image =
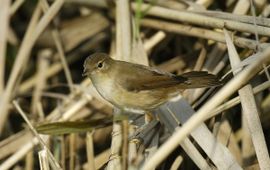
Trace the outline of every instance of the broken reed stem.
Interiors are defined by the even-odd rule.
[[[7,43],[7,39],[9,23],[9,16],[10,4],[10,0],[0,0],[0,5],[1,3],[0,10],[0,19],[1,23],[0,30],[0,97],[2,94],[4,89],[5,79],[5,62]]]
[[[258,72],[260,71],[260,67],[263,63],[267,63],[270,59],[270,47],[269,47],[263,51],[255,62],[246,68],[230,81],[220,90],[203,106],[178,130],[161,146],[153,156],[144,165],[142,169],[148,169],[153,168],[160,164],[162,160],[164,160],[177,146],[179,142],[180,142],[208,117],[209,112],[220,104],[227,98],[230,96],[240,88]]]
[[[176,157],[170,168],[170,170],[176,170],[180,169],[181,164],[183,161],[183,156],[180,155]]]
[[[0,128],[0,133],[1,135],[8,113],[8,108],[11,97],[14,90],[15,84],[18,83],[18,77],[21,72],[22,68],[26,65],[29,58],[29,55],[34,44],[37,39],[44,30],[49,23],[58,12],[63,4],[65,2],[62,0],[56,0],[52,5],[46,14],[42,17],[38,23],[37,22],[41,11],[40,8],[40,4],[38,4],[31,20],[21,46],[17,55],[15,63],[12,70],[5,90],[3,94],[3,99],[0,104],[1,111]]]
[[[200,71],[202,68],[206,58],[207,53],[205,47],[203,46],[201,50],[198,58],[195,65],[193,70],[196,71]]]
[[[163,31],[159,31],[156,33],[151,37],[145,41],[143,45],[146,52],[149,53],[150,53],[153,47],[154,47],[166,37],[166,33]]]

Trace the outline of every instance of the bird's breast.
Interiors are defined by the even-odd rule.
[[[106,75],[102,76],[94,76],[91,78],[92,82],[96,89],[102,97],[106,99],[107,101],[112,102],[113,98],[113,91],[115,86],[114,85],[114,79],[110,77],[109,77]]]

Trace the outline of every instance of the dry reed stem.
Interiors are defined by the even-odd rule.
[[[164,18],[165,19],[169,19],[177,21],[184,22],[197,25],[208,27],[215,28],[223,29],[225,27],[228,29],[235,31],[238,31],[250,33],[254,33],[254,30],[257,29],[258,33],[258,34],[268,36],[270,35],[270,28],[266,27],[260,26],[255,27],[254,25],[238,22],[236,21],[226,20],[215,18],[200,15],[186,11],[177,11],[160,7],[154,6],[153,6],[148,10],[147,15],[150,15]],[[146,10],[149,6],[145,4],[142,4],[142,10]],[[136,8],[134,4],[132,4],[132,8],[135,10]]]
[[[198,150],[190,140],[190,139],[187,138],[183,140],[180,144],[180,145],[186,153],[198,167],[198,168],[203,170],[207,170],[211,169],[211,168],[207,161],[201,154]]]
[[[208,61],[206,61],[205,66],[203,70],[207,70],[206,71],[210,70],[212,73],[217,74],[225,67],[225,61],[223,56],[225,52],[227,49],[225,44],[218,44],[212,49],[212,51],[208,57]],[[246,14],[248,12],[248,8],[239,8],[239,6],[244,5],[241,3],[243,3],[242,1],[238,1],[233,10],[233,15],[237,14],[242,16]],[[195,89],[193,95],[193,100],[192,102],[199,98],[203,93],[206,90],[204,89]],[[256,41],[244,38],[243,41],[247,40],[247,45],[248,43],[248,41],[252,41],[252,48],[249,48],[255,50],[259,47],[256,45],[258,45]],[[240,42],[242,38],[240,37],[235,36],[233,40],[236,45],[238,44],[237,39],[239,38]],[[220,60],[218,64],[214,62],[211,62],[217,60],[218,56],[223,57],[223,59],[219,58],[219,60]],[[226,43],[226,41],[224,36],[221,32],[220,36],[223,38],[224,42],[225,43]],[[211,69],[210,64],[212,63],[215,67],[215,69]],[[237,45],[240,46],[242,45]],[[243,47],[245,48],[244,45]],[[247,46],[246,48],[248,48]]]
[[[255,149],[259,164],[261,169],[270,169],[270,164],[269,153],[268,153],[266,144],[262,128],[259,116],[258,109],[256,105],[256,102],[253,94],[252,89],[250,84],[243,86],[238,92],[243,110],[244,118],[247,122],[247,129],[248,129]],[[226,38],[229,55],[231,66],[233,68],[235,68],[241,61],[239,56],[233,44],[229,34],[227,30],[225,29],[224,28],[224,33]],[[238,74],[239,73],[241,69],[233,70],[234,76]]]
[[[26,60],[29,55],[26,49],[28,47],[26,47],[30,40],[31,35],[34,30],[34,28],[37,24],[40,13],[41,12],[38,4],[33,14],[23,40],[22,43],[21,47],[17,55],[17,59],[16,59],[10,76],[8,80],[6,88],[3,95],[3,99],[4,100],[0,101],[0,106],[2,109],[1,113],[2,115],[0,119],[0,135],[2,132],[3,128],[8,112],[8,107],[12,94],[13,89],[15,85],[17,77],[18,77],[21,69],[22,69],[23,65],[22,63],[26,63],[23,61]]]
[[[18,90],[20,92],[18,93],[23,93],[31,89],[35,84],[38,79],[37,74],[36,74],[31,77],[23,82],[21,84]],[[98,44],[106,38],[106,37],[103,33],[99,33],[101,34],[98,34],[94,37],[93,37],[92,41],[91,41],[82,47],[80,50],[85,51],[91,50],[92,49]],[[46,79],[47,79],[55,75],[60,72],[63,68],[63,64],[61,63],[54,63],[49,67],[45,73],[46,75]],[[75,62],[78,57],[76,51],[74,54],[73,52],[69,58],[67,58],[67,62],[70,64],[74,62]],[[57,57],[56,55],[55,57]]]
[[[191,36],[195,37],[202,38],[209,40],[213,40],[219,42],[225,43],[226,42],[224,37],[222,33],[220,32],[214,31],[207,29],[191,26],[181,24],[158,20],[159,19],[143,19],[142,18],[141,23],[143,26],[165,31],[180,34],[187,36]],[[234,39],[234,43],[238,46],[243,48],[256,49],[257,45],[256,41],[245,38],[240,37],[235,35]],[[270,44],[266,43],[265,44],[261,44],[263,49],[264,48]]]
[[[270,47],[261,53],[257,61],[256,61],[242,71],[235,77],[229,82],[220,90],[200,109],[177,131],[160,147],[156,153],[143,167],[143,169],[150,169],[157,166],[170,153],[175,149],[179,142],[180,142],[208,117],[208,113],[220,104],[227,98],[240,88],[258,72],[260,71],[260,66],[264,63],[269,62],[270,57]]]
[[[32,114],[37,114],[38,108],[38,103],[40,102],[41,98],[42,92],[46,85],[46,72],[43,70],[47,70],[48,68],[49,63],[48,60],[51,55],[52,55],[52,51],[48,50],[50,49],[46,49],[42,51],[41,51],[39,55],[38,62],[38,69],[37,74],[38,80],[36,81],[36,85],[33,94],[31,106],[31,110]],[[39,119],[43,117],[44,116],[39,115]]]
[[[69,169],[75,169],[75,157],[76,153],[75,155],[76,149],[76,134],[74,133],[70,134],[69,135],[69,159],[70,157],[69,162]]]
[[[131,140],[129,140],[129,145],[128,152],[129,150],[128,155],[128,161],[129,165],[132,165],[132,162],[136,159],[138,155],[137,150],[136,143],[135,143]],[[136,130],[135,127],[136,126],[130,125],[129,126],[129,132],[130,134],[134,134],[135,130]]]
[[[5,161],[0,167],[0,170],[2,166],[4,169],[8,169],[24,156],[27,152],[33,148],[38,142],[36,138],[30,138],[27,143],[25,143],[24,147],[21,149],[20,149]],[[83,107],[91,100],[91,98],[88,94],[88,97],[83,97],[76,103],[70,103],[70,105],[69,110],[68,110],[62,114],[64,116],[60,119],[64,120],[66,120],[68,119],[76,113]],[[84,87],[89,85],[89,81],[88,80],[82,82],[81,85],[82,86]],[[55,115],[55,113],[60,113],[57,108],[53,111],[52,111],[50,115]],[[74,96],[74,94],[69,95],[72,96]],[[65,104],[64,102],[63,104]]]
[[[54,2],[48,11],[40,20],[37,25],[36,23],[38,19],[40,12],[39,3],[37,6],[28,28],[21,46],[19,51],[17,55],[17,58],[13,67],[11,74],[7,83],[7,86],[3,94],[3,99],[0,104],[0,106],[2,109],[0,123],[0,134],[2,133],[3,127],[4,124],[8,114],[8,106],[12,96],[12,93],[14,90],[15,83],[18,82],[17,79],[22,69],[22,67],[24,67],[28,60],[30,52],[35,42],[39,36],[44,30],[49,23],[57,13],[60,9],[64,2],[63,0],[59,0]]]
[[[216,137],[223,145],[228,147],[228,148],[232,153],[239,164],[242,166],[242,162],[241,151],[236,140],[235,135],[232,129],[231,125],[230,125],[228,120],[223,120],[225,121],[220,122],[220,125],[217,130],[218,130]]]
[[[122,123],[122,128],[123,134],[122,132],[123,137],[122,144],[122,169],[128,169],[128,165],[129,149],[128,151],[129,147],[129,137],[128,139],[129,135],[129,121],[127,120],[123,120]]]
[[[69,105],[68,103],[67,105]],[[70,101],[70,103],[71,103],[71,102]],[[83,106],[82,105],[82,107],[83,107]]]
[[[65,138],[63,135],[60,137],[61,151],[60,155],[61,157],[61,164],[63,169],[65,170],[66,168],[66,145]]]
[[[254,19],[258,25],[269,27],[270,25],[270,20],[267,18],[260,17],[256,17],[245,15],[240,15],[241,11],[240,11],[236,13],[219,12],[217,11],[191,11],[191,12],[207,16],[214,17],[222,19],[231,20],[245,23],[252,24]],[[243,8],[241,8],[242,10],[243,12]]]
[[[116,4],[116,54],[117,58],[121,60],[128,61],[130,60],[131,44],[131,25],[129,5],[129,0],[118,0]]]
[[[60,35],[59,31],[56,27],[56,25],[54,25],[55,29],[54,27],[53,30],[51,32],[53,39],[54,42],[60,58],[61,64],[62,62],[64,72],[69,86],[71,93],[73,90],[73,82],[70,70],[67,63],[65,53],[64,54],[64,49],[62,44]],[[47,0],[41,0],[42,4],[41,3],[44,14],[45,13],[47,12],[49,8],[49,4],[48,4]]]
[[[194,67],[194,71],[200,71],[202,68],[206,58],[207,53],[205,47],[202,47],[201,51],[196,62],[195,66]]]
[[[94,160],[96,167],[96,169],[101,169],[102,166],[109,160],[110,154],[110,149],[108,149],[104,151],[96,156]],[[88,163],[86,163],[83,165],[83,169],[85,170],[89,170],[88,168],[88,166],[89,168]]]
[[[95,169],[94,153],[93,138],[93,132],[87,132],[86,137],[86,142],[87,154],[87,158],[88,162],[87,160],[88,169],[95,170],[96,168]]]
[[[114,123],[113,126],[112,138],[111,147],[111,151],[109,161],[107,167],[108,170],[120,170],[122,169],[121,164],[122,166],[121,161],[119,153],[120,153],[122,144],[122,131],[121,124],[119,123]]]
[[[10,27],[9,27],[7,35],[7,39],[8,43],[9,43],[14,46],[17,46],[19,42],[19,40],[13,29]]]
[[[12,155],[8,158],[2,163],[1,162],[0,169],[3,170],[8,170],[16,163],[23,158],[24,158],[27,153],[32,150],[33,147],[38,144],[38,140],[35,136],[34,138],[30,139],[24,146],[19,149]]]
[[[194,130],[192,131],[191,135],[196,142],[208,156],[214,164],[218,169],[228,169],[232,168],[237,169],[241,169],[237,162],[233,156],[226,147],[216,140],[215,136],[214,136],[204,123],[203,123]],[[188,103],[183,99],[181,99],[177,102],[171,102],[161,107],[161,113],[158,113],[159,117],[162,115],[163,119],[160,118],[161,123],[164,119],[169,119],[171,116],[174,121],[173,120],[167,121],[174,127],[170,132],[172,133],[176,131],[174,130],[179,128],[178,125],[180,124],[184,124],[191,117],[195,114],[195,112]],[[193,153],[188,153],[188,154],[192,159],[193,157]],[[205,169],[205,167],[200,167],[199,165],[200,170],[201,168]],[[163,122],[165,124],[169,124],[164,122]],[[189,155],[192,154],[192,156]]]
[[[38,153],[40,168],[40,170],[50,170],[49,165],[47,150],[45,149],[42,150],[38,152]]]
[[[17,110],[23,118],[27,124],[30,129],[38,140],[40,145],[44,148],[42,149],[46,149],[48,154],[49,161],[53,169],[57,170],[61,170],[62,169],[58,163],[53,156],[53,155],[48,148],[45,141],[44,140],[37,132],[35,128],[33,126],[28,118],[19,105],[17,101],[13,101],[13,104]]]
[[[209,113],[209,117],[206,119],[208,119],[217,115],[231,108],[240,103],[240,97],[238,96],[234,98],[221,105],[220,105],[214,109],[210,112]],[[270,86],[270,81],[266,81],[268,82],[265,82],[259,85],[254,88],[253,89],[253,93],[256,94],[260,92],[269,88]]]
[[[216,157],[220,157],[218,156],[213,156],[213,158],[216,162],[219,168],[221,168],[223,165],[223,169],[224,168],[224,164],[222,164],[223,160],[218,161],[218,160],[214,158]],[[230,162],[229,164],[224,163],[227,164],[225,166],[230,166]],[[203,147],[204,149],[208,147]],[[157,26],[159,24],[158,22]],[[206,137],[207,139],[209,138],[207,137]],[[201,141],[200,139],[199,141]],[[146,23],[147,23],[147,22],[146,21]],[[209,152],[208,151],[208,153],[209,153]],[[218,162],[219,162],[219,163],[218,164]],[[236,168],[236,167],[235,166],[235,168]],[[238,168],[239,168],[239,167],[238,166]]]
[[[166,36],[165,32],[161,31],[159,31],[156,33],[151,37],[149,39],[145,41],[143,45],[146,52],[149,53],[150,53],[153,47],[154,47],[166,37]]]
[[[26,143],[32,138],[32,134],[29,131],[23,130],[5,139],[0,142],[0,160],[1,160],[6,157],[19,150],[19,148],[23,146]]]
[[[180,168],[181,164],[183,161],[183,157],[180,155],[176,157],[170,168],[170,170],[178,170]]]
[[[26,163],[25,168],[27,170],[33,170],[34,163],[34,159],[33,150],[29,151],[31,152],[28,152],[25,158],[25,165]]]
[[[62,63],[64,72],[69,86],[71,93],[74,89],[73,90],[74,85],[73,87],[74,84],[72,79],[71,72],[69,68],[66,60],[66,55],[65,57],[63,46],[60,40],[60,36],[59,32],[56,27],[52,32],[53,38],[55,42],[56,47],[59,54],[61,63]]]
[[[221,37],[224,39],[222,34],[221,33]],[[159,25],[161,23],[156,24]],[[189,33],[190,29],[189,31],[186,32]],[[164,24],[164,25],[168,26],[165,24]],[[146,23],[147,23],[147,22],[146,21]],[[204,148],[204,147],[203,146],[203,148]],[[215,156],[214,155],[214,157],[215,157]]]
[[[270,14],[270,5],[266,5],[263,10],[260,16],[264,17],[268,17]]]
[[[159,17],[166,19],[170,19],[182,22],[184,22],[193,24],[207,27],[218,28],[222,29],[225,27],[232,30],[237,31],[252,33],[253,33],[256,28],[254,25],[235,21],[220,19],[197,14],[194,13],[189,11],[175,11],[177,10],[156,6],[151,6],[147,12],[147,15],[151,15]],[[257,29],[259,34],[269,36],[270,34],[270,28],[266,27],[259,26]],[[249,7],[245,9],[241,7],[245,6],[245,5],[238,3],[240,8],[235,8],[235,10],[233,11],[238,11],[240,12],[232,12],[236,14],[241,13],[245,13],[241,11],[246,11],[250,8]],[[80,3],[82,3],[86,5],[91,5],[96,6],[95,1],[96,0],[84,1],[86,0],[81,0]],[[98,7],[107,8],[107,6],[104,0],[100,0]],[[143,12],[145,10],[150,6],[146,4],[142,4],[141,8]],[[136,4],[132,2],[132,10],[136,10]],[[76,3],[78,2],[70,1],[69,2]],[[247,1],[249,0],[244,0]]]
[[[131,43],[131,26],[130,13],[129,0],[118,0],[120,1],[116,1],[116,58],[121,60],[128,61],[130,60],[132,46]],[[111,156],[107,166],[108,170],[117,169],[115,170],[123,169],[119,155],[121,152],[121,147],[123,139],[121,124],[116,122],[114,122],[113,127],[112,137],[111,150]],[[114,114],[118,114],[116,112],[116,107],[114,110]],[[128,147],[124,149],[128,150]],[[128,157],[124,158],[122,159],[128,159],[126,158]]]
[[[15,0],[11,6],[10,10],[9,11],[9,15],[11,16],[15,14],[16,12],[25,1],[26,0]]]
[[[245,15],[246,11],[248,11],[250,7],[250,5],[249,0],[239,0],[235,6],[233,12],[231,13],[238,14],[242,14],[244,13]]]
[[[0,96],[2,95],[4,88],[5,76],[5,59],[6,55],[7,39],[9,23],[9,16],[10,4],[10,0],[1,0],[0,3],[1,4],[0,9],[0,20],[2,23],[0,29]]]

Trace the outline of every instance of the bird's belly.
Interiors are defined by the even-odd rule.
[[[151,110],[168,100],[168,96],[165,95],[159,91],[151,90],[140,91],[138,92],[128,91],[124,88],[114,82],[114,79],[108,79],[98,80],[94,80],[95,82],[95,86],[100,95],[115,106],[121,109],[126,110],[131,112],[140,113],[147,110]]]

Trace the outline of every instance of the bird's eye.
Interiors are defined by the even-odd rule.
[[[100,68],[104,67],[103,66],[103,63],[101,62],[99,63],[98,63],[97,67]]]

